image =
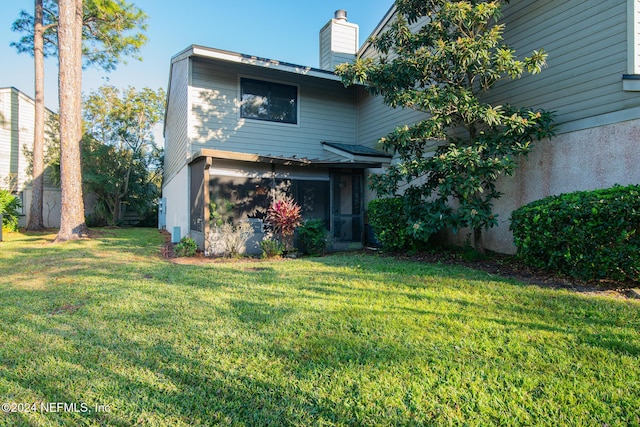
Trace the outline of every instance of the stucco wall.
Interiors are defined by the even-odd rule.
[[[507,177],[499,180],[499,188],[505,195],[494,204],[494,210],[499,216],[499,226],[484,233],[485,248],[505,253],[515,253],[512,234],[509,230],[509,218],[513,210],[527,203],[549,196],[576,191],[610,187],[616,184],[625,185],[640,183],[640,120],[633,120],[562,134],[552,139],[537,143],[532,152],[527,159],[522,161],[514,177]],[[460,244],[465,242],[468,232],[462,231],[452,239]]]

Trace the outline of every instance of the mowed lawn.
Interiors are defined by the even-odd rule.
[[[282,261],[234,261],[182,266],[159,258],[162,236],[154,229],[103,229],[92,239],[53,245],[54,234],[5,234],[0,247],[0,383],[0,426],[134,425],[155,426],[236,425],[240,426],[439,425],[523,425],[640,426],[640,302],[533,287],[468,269],[400,261],[373,255],[347,254]]]

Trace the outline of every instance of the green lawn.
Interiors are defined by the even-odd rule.
[[[6,234],[0,246],[0,403],[11,403],[21,413],[0,413],[0,426],[119,425],[123,426],[262,425],[330,426],[337,425],[526,425],[640,426],[640,302],[528,286],[468,269],[399,261],[370,255],[352,254],[284,261],[232,262],[181,266],[158,258],[161,237],[156,230],[106,229],[95,239],[53,245],[48,234]]]

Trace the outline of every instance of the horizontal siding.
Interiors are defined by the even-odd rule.
[[[20,92],[18,98],[18,146],[17,159],[18,187],[21,191],[31,179],[27,171],[29,166],[27,157],[25,154],[25,149],[33,152],[34,138],[35,106],[35,101]]]
[[[556,123],[560,124],[634,107],[640,105],[640,100],[637,94],[622,91],[621,77],[627,70],[627,5],[625,0],[613,0],[605,2],[594,0],[553,1],[549,0],[535,1],[515,0],[504,8],[503,21],[506,25],[505,40],[522,57],[537,49],[544,48],[548,55],[548,66],[537,76],[526,75],[523,79],[499,83],[485,100],[494,103],[506,103],[556,111]]]
[[[319,64],[320,68],[328,70],[332,70],[331,57],[331,25],[327,24],[321,31],[319,37]]]
[[[293,75],[272,70],[261,70],[248,75],[245,67],[211,61],[194,60],[193,79],[191,90],[192,106],[191,110],[192,124],[189,135],[193,142],[192,152],[205,148],[214,148],[223,150],[279,156],[296,156],[300,158],[323,158],[321,141],[331,141],[349,143],[356,141],[356,122],[355,89],[346,90],[341,83]],[[298,85],[299,89],[299,108],[298,125],[293,125],[239,118],[239,76]]]
[[[34,135],[35,101],[15,88],[0,88],[0,188],[6,186],[8,178],[17,179],[13,184],[17,184],[17,191],[21,191],[31,182],[32,178],[28,173],[29,161],[25,151],[33,152]],[[53,113],[45,107],[45,151],[49,140],[47,125]],[[54,187],[51,180],[50,171],[45,170],[45,187]]]
[[[506,24],[504,40],[521,58],[542,47],[548,53],[547,66],[539,75],[526,75],[520,80],[499,82],[486,97],[485,101],[497,104],[509,104],[556,111],[556,124],[562,124],[608,113],[640,106],[640,97],[635,93],[622,91],[622,74],[627,73],[627,0],[613,0],[605,2],[598,0],[567,0],[563,1],[547,0],[514,0],[504,6],[502,22]],[[397,119],[397,124],[410,123],[416,120],[416,113],[406,109],[400,113],[392,113],[380,102],[365,100],[359,108],[359,136],[362,141],[370,140],[373,135],[386,132],[392,127],[390,122]],[[375,58],[379,54],[370,46],[360,54],[365,58]],[[391,20],[379,31],[384,33],[389,27]],[[415,31],[421,24],[417,24],[411,28]]]
[[[11,88],[0,89],[0,188],[4,188],[5,184],[5,180],[12,172],[11,164],[12,156],[12,130],[11,121],[14,114],[12,111],[11,92]]]
[[[375,147],[381,137],[386,136],[399,126],[407,124],[412,124],[425,118],[425,114],[411,109],[391,108],[384,104],[382,97],[375,97],[368,94],[364,88],[361,87],[358,98],[358,143],[370,147]]]
[[[355,54],[358,48],[358,27],[352,24],[346,24],[339,22],[334,22],[333,27],[333,31],[331,37],[332,50],[335,52]]]
[[[184,165],[189,152],[187,131],[188,127],[188,111],[189,75],[189,59],[183,59],[172,64],[170,86],[168,95],[167,110],[165,129],[165,168],[164,172],[165,176],[164,182],[167,183],[177,174]]]

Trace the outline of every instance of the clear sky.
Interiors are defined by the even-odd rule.
[[[192,44],[233,51],[308,66],[318,67],[318,32],[333,16],[337,9],[347,9],[349,22],[359,24],[361,45],[393,4],[393,0],[321,0],[317,1],[265,0],[224,1],[216,0],[130,0],[149,15],[147,35],[149,40],[141,52],[142,62],[129,59],[127,64],[120,64],[117,70],[107,73],[101,70],[86,69],[83,76],[83,92],[85,96],[103,84],[111,84],[117,87],[136,87],[167,88],[170,58]],[[33,71],[33,59],[28,54],[18,54],[9,42],[20,40],[20,34],[11,31],[11,25],[21,10],[26,10],[33,14],[34,0],[0,0],[0,87],[15,87],[30,96],[34,94]],[[45,104],[54,111],[58,111],[57,88],[57,59],[48,59],[45,64]]]

